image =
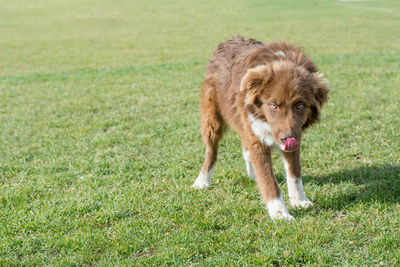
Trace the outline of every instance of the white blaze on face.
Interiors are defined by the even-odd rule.
[[[280,196],[280,197],[276,199],[270,200],[267,202],[267,206],[268,212],[270,216],[273,220],[279,219],[294,220],[294,219],[289,213],[286,207],[282,198],[282,196]]]
[[[285,55],[283,51],[278,51],[274,52],[275,55],[285,57]]]
[[[286,57],[286,54],[282,51],[277,51],[273,53],[278,56]],[[288,51],[286,52],[290,52],[293,57],[297,56],[295,55],[297,54],[293,51]]]
[[[214,166],[212,166],[209,170],[208,172],[204,173],[200,172],[196,180],[192,186],[193,188],[198,189],[206,189],[210,187],[211,179],[213,174],[214,168]]]
[[[248,114],[248,120],[252,130],[257,137],[268,146],[272,146],[274,144],[274,140],[272,136],[272,131],[270,126],[268,123],[258,119],[254,118],[254,116],[250,114]]]
[[[285,168],[287,180],[288,191],[290,204],[294,207],[303,207],[305,208],[313,205],[311,201],[306,197],[304,191],[301,177],[292,177],[290,174],[287,162],[283,159]]]

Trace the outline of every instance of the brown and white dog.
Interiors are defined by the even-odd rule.
[[[272,169],[271,150],[275,145],[281,150],[286,172],[290,204],[294,207],[307,207],[313,204],[304,194],[301,175],[300,156],[300,144],[303,130],[319,120],[321,106],[327,101],[329,88],[325,80],[310,59],[305,56],[301,49],[284,43],[264,43],[251,39],[245,41],[242,37],[238,36],[219,45],[213,55],[207,68],[207,73],[202,86],[201,109],[201,131],[206,147],[205,159],[200,173],[192,187],[199,189],[204,189],[209,187],[218,152],[218,143],[222,137],[227,124],[236,130],[240,134],[242,145],[242,150],[248,174],[251,178],[255,179],[272,219],[286,219],[293,220],[286,207]]]

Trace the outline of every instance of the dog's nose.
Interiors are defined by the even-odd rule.
[[[280,140],[284,145],[286,141],[286,140],[290,138],[293,138],[293,136],[288,134],[280,134],[279,136]]]

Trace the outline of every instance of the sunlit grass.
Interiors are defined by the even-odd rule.
[[[400,120],[399,75],[400,59],[400,5],[395,1],[217,1],[210,2],[152,1],[5,1],[0,11],[0,265],[72,265],[191,265],[314,265],[399,265],[400,215]],[[296,223],[271,222],[255,185],[247,176],[237,134],[230,130],[222,141],[211,189],[199,192],[190,188],[200,169],[204,151],[199,130],[199,90],[207,62],[217,44],[237,34],[265,41],[282,40],[301,45],[328,79],[333,90],[323,111],[322,121],[306,133],[302,147],[302,160],[305,191],[316,206],[306,210],[289,209]],[[279,154],[274,154],[274,170],[287,200],[283,169]]]

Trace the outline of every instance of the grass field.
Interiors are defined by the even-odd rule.
[[[0,265],[299,265],[400,265],[400,5],[399,1],[342,1],[332,0],[276,1],[257,0],[243,1],[112,1],[98,0],[14,1],[6,0],[0,9]],[[329,80],[334,89],[323,111],[322,122],[306,133],[302,147],[304,188],[315,206],[307,210],[289,209],[297,222],[271,221],[254,182],[247,177],[238,135],[230,130],[223,139],[211,189],[204,191],[190,189],[201,167],[204,149],[199,131],[199,90],[207,62],[217,44],[237,34],[265,41],[282,40],[301,45]],[[286,200],[287,194],[283,169],[279,154],[274,154],[275,172]]]

